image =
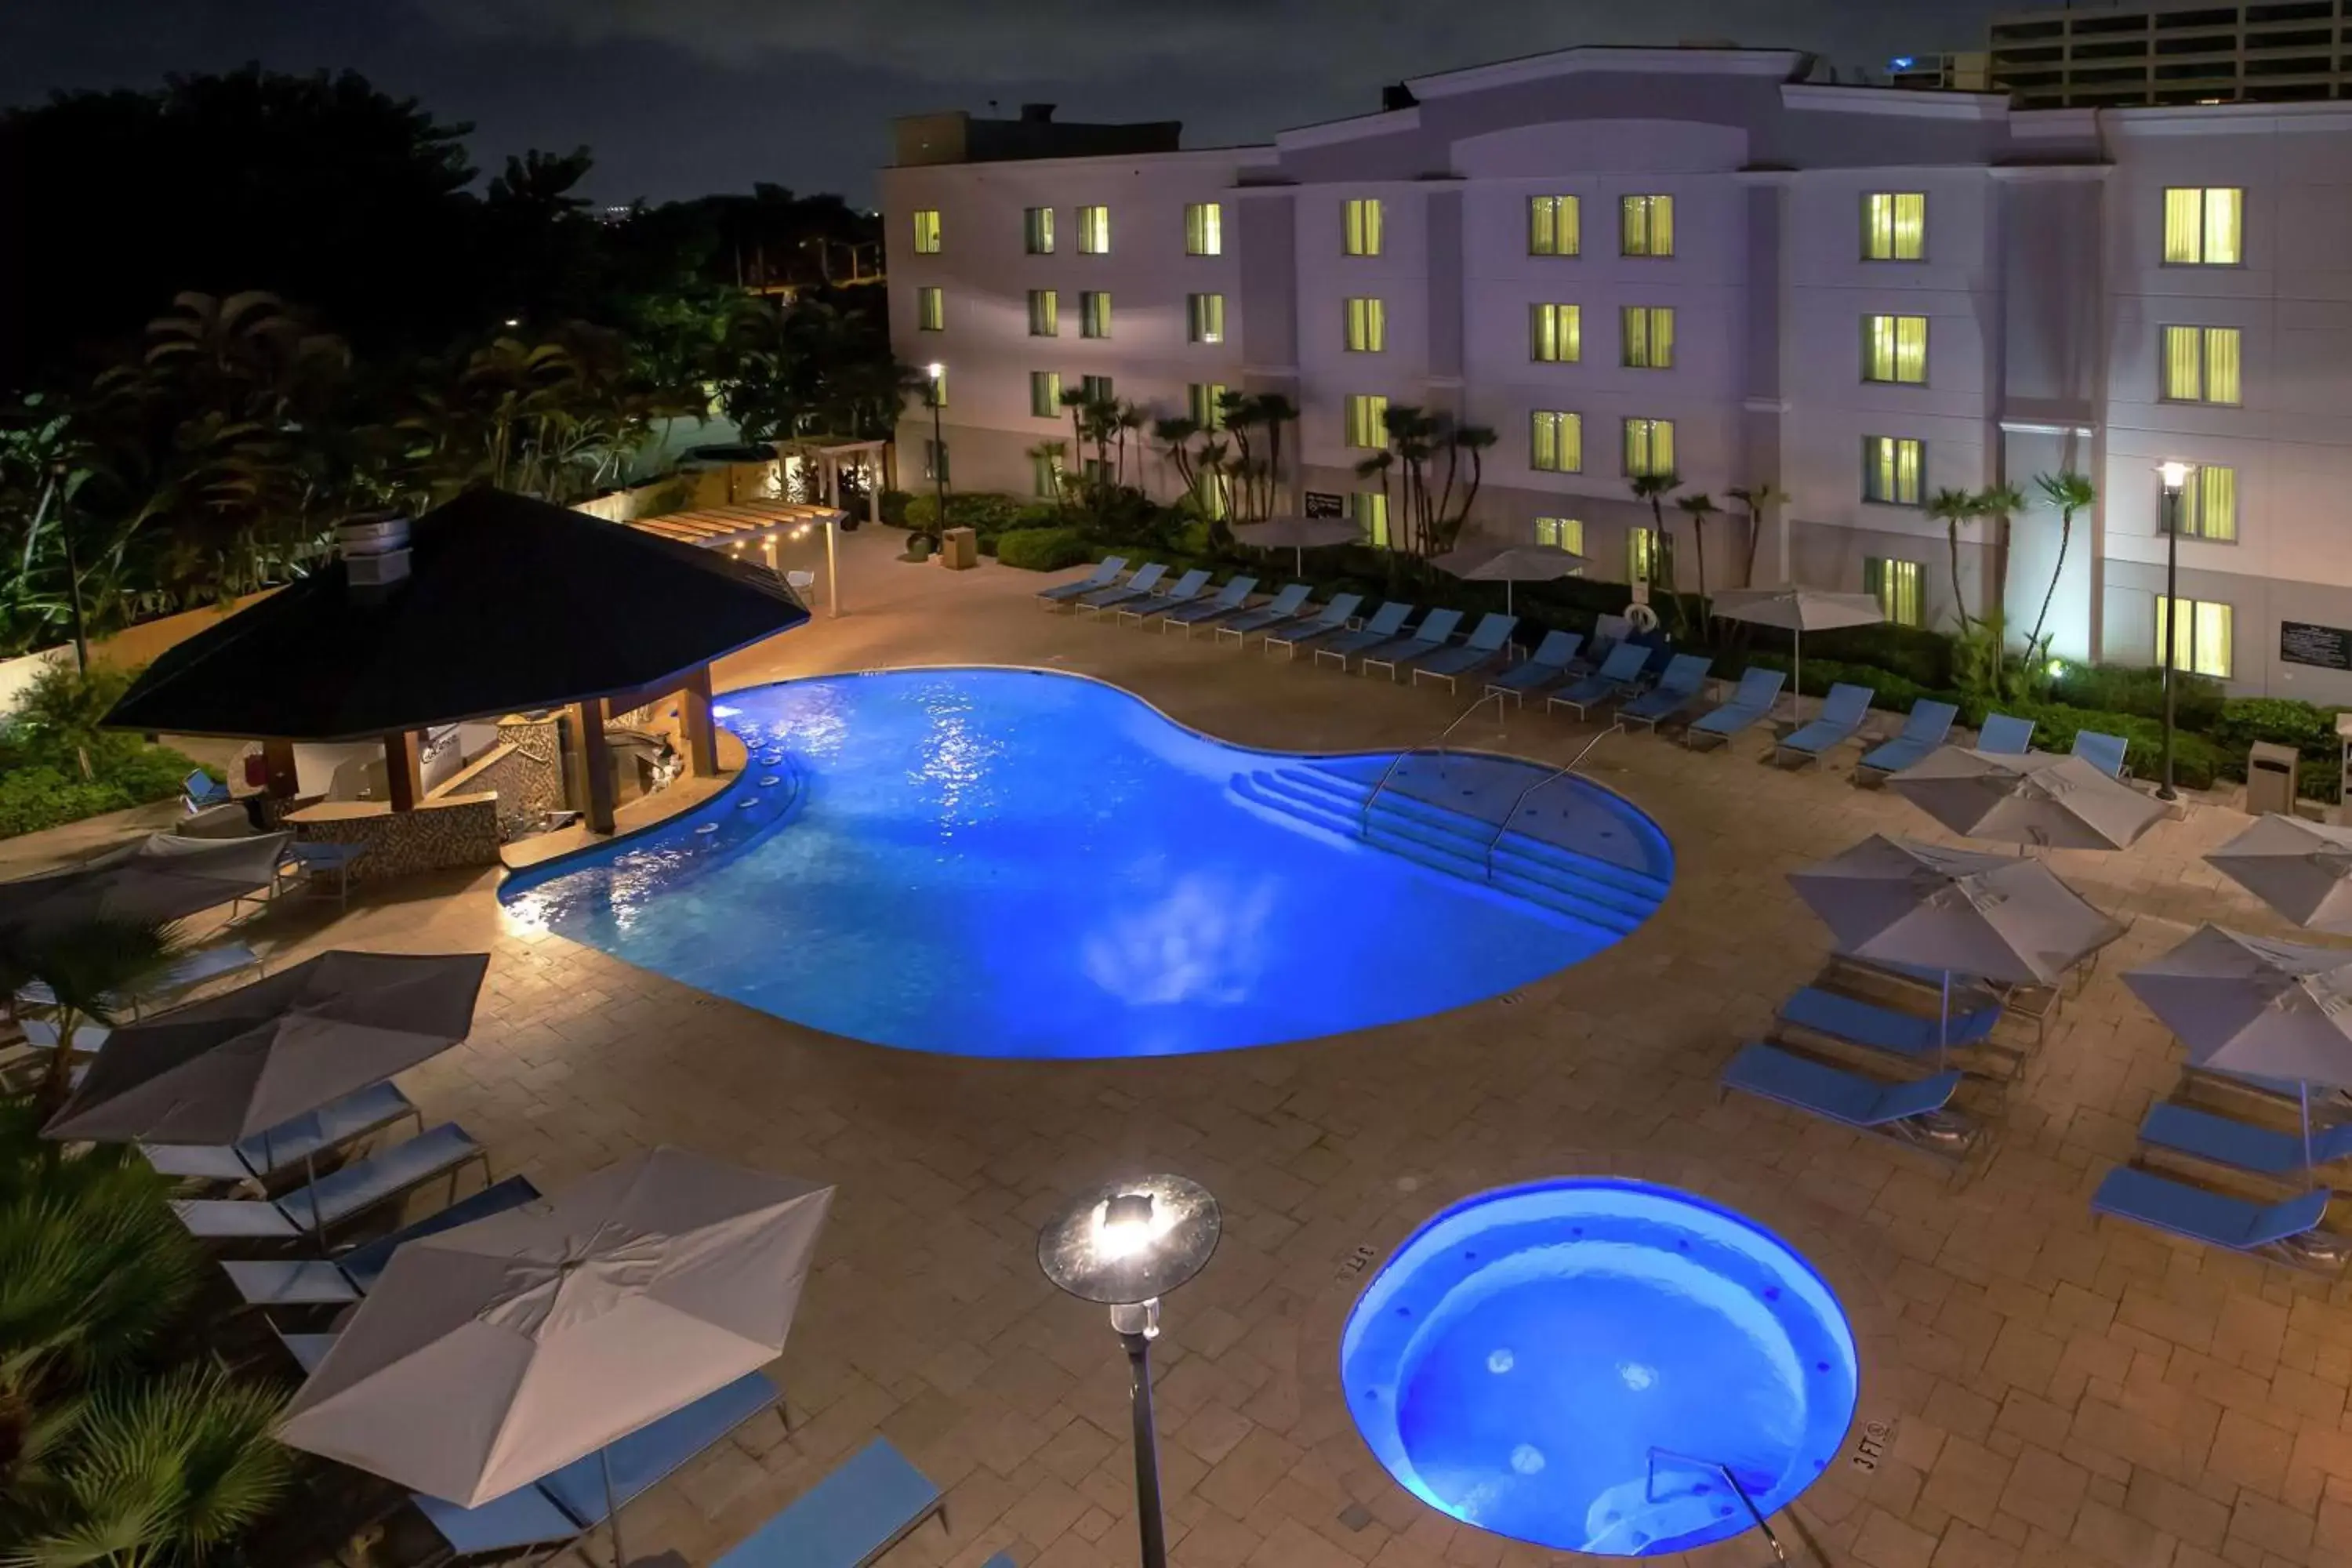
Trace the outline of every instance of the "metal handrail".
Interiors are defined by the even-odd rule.
[[[1624,725],[1621,720],[1591,737],[1572,760],[1523,789],[1485,847],[1485,870],[1487,880],[1491,883],[1494,873],[1494,857],[1501,838],[1506,836],[1518,813],[1531,796],[1550,784],[1574,772],[1596,746],[1610,734],[1622,731]]]
[[[1760,1532],[1780,1563],[1785,1566],[1790,1562],[1787,1553],[1764,1515],[1728,1466],[1719,1461],[1654,1447],[1649,1450],[1650,1474],[1645,1484],[1645,1501],[1657,1501],[1651,1489],[1655,1479],[1656,1460],[1662,1457],[1717,1472],[1729,1487],[1749,1516],[1755,1529]]]
[[[1373,805],[1387,786],[1399,766],[1411,756],[1425,752],[1442,755],[1445,749],[1442,742],[1458,727],[1490,700],[1497,706],[1498,719],[1503,715],[1502,702],[1505,692],[1490,691],[1484,694],[1461,712],[1429,742],[1409,748],[1393,757],[1367,797],[1360,812],[1360,837],[1369,837],[1369,819]]]

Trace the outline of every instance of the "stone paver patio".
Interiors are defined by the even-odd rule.
[[[1990,1170],[1956,1194],[1924,1160],[1714,1089],[1715,1071],[1821,963],[1826,941],[1782,876],[1874,830],[1935,836],[1910,806],[1832,772],[1794,774],[1636,735],[1603,742],[1590,770],[1652,813],[1677,846],[1678,882],[1658,916],[1624,943],[1510,996],[1397,1026],[1282,1047],[1163,1060],[1032,1063],[920,1057],[821,1036],[506,921],[488,876],[381,893],[284,947],[490,948],[495,959],[473,1040],[411,1077],[428,1118],[458,1120],[488,1143],[498,1166],[554,1188],[635,1147],[664,1142],[839,1184],[835,1217],[782,1366],[795,1435],[759,1423],[630,1511],[630,1544],[706,1563],[879,1431],[948,1489],[951,1532],[927,1525],[886,1560],[895,1568],[971,1568],[1008,1547],[1022,1568],[1112,1568],[1136,1561],[1122,1359],[1100,1313],[1055,1295],[1034,1265],[1034,1228],[1068,1192],[1125,1172],[1165,1166],[1205,1182],[1227,1207],[1227,1239],[1205,1275],[1168,1301],[1159,1389],[1171,1556],[1188,1568],[1479,1568],[1570,1560],[1454,1524],[1390,1482],[1352,1432],[1336,1385],[1337,1337],[1368,1247],[1382,1255],[1437,1207],[1475,1189],[1547,1174],[1619,1172],[1674,1183],[1750,1213],[1804,1248],[1843,1297],[1864,1342],[1864,1417],[1879,1425],[1874,1462],[1863,1431],[1795,1510],[1832,1562],[1903,1568],[2109,1563],[2136,1568],[2352,1564],[2352,1289],[2090,1218],[2085,1195],[2178,1076],[2179,1050],[2116,977],[2209,919],[2273,933],[2287,929],[2199,859],[2246,819],[2204,807],[2120,856],[2053,855],[2062,875],[2134,928],[2000,1099],[2006,1130]],[[898,534],[845,538],[848,617],[824,618],[720,667],[719,685],[894,664],[982,661],[1061,667],[1110,679],[1221,738],[1302,750],[1401,746],[1427,740],[1455,710],[1441,696],[1038,610],[1035,576],[993,566],[962,575],[889,561]],[[1535,714],[1465,725],[1457,740],[1564,762],[1590,732]],[[1753,1537],[1689,1555],[1695,1564],[1764,1562]]]

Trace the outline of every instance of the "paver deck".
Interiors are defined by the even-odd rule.
[[[632,1509],[630,1542],[707,1563],[879,1431],[948,1489],[951,1531],[919,1531],[887,1563],[971,1568],[1008,1548],[1023,1568],[1112,1568],[1136,1561],[1122,1360],[1099,1311],[1056,1296],[1034,1266],[1034,1228],[1069,1191],[1127,1171],[1166,1166],[1205,1182],[1227,1207],[1227,1238],[1208,1272],[1167,1302],[1159,1394],[1172,1559],[1189,1568],[1492,1568],[1568,1559],[1455,1525],[1391,1483],[1352,1433],[1336,1385],[1336,1337],[1362,1265],[1455,1195],[1539,1174],[1617,1172],[1675,1183],[1749,1212],[1807,1250],[1845,1300],[1864,1342],[1864,1416],[1881,1425],[1867,1455],[1857,1442],[1796,1510],[1833,1563],[1905,1568],[2074,1563],[2187,1568],[2352,1564],[2352,1289],[2091,1219],[2085,1196],[2178,1074],[2179,1049],[2116,977],[2208,919],[2274,933],[2287,929],[2199,859],[2246,819],[2206,806],[2120,855],[2053,854],[2055,868],[2133,928],[2008,1091],[2003,1141],[1990,1172],[1957,1194],[1913,1157],[1713,1087],[1717,1068],[1821,963],[1825,939],[1782,875],[1873,830],[1946,837],[1899,798],[1849,787],[1847,766],[1791,775],[1755,763],[1755,743],[1702,755],[1643,736],[1602,743],[1590,770],[1652,813],[1677,847],[1677,885],[1658,915],[1627,942],[1510,996],[1400,1026],[1280,1047],[1165,1059],[1030,1063],[922,1057],[819,1036],[505,920],[487,876],[416,884],[284,918],[288,953],[330,944],[414,951],[488,945],[495,957],[472,1040],[403,1080],[430,1121],[457,1120],[485,1142],[499,1167],[551,1190],[635,1147],[664,1142],[838,1184],[841,1196],[782,1368],[795,1433],[757,1426]],[[1341,750],[1425,742],[1462,705],[1443,696],[1039,610],[1035,576],[988,565],[962,574],[889,560],[898,535],[845,538],[845,617],[815,621],[722,666],[719,685],[894,664],[999,661],[1078,669],[1127,685],[1183,721],[1243,743]],[[1564,763],[1590,732],[1533,710],[1455,739]],[[1754,1541],[1689,1554],[1707,1565],[1761,1562]]]

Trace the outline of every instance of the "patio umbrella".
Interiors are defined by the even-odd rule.
[[[689,1152],[661,1147],[594,1173],[565,1193],[402,1246],[291,1405],[278,1434],[288,1445],[344,1462],[462,1506],[478,1506],[583,1458],[772,1362],[783,1350],[834,1189],[719,1163]]]
[[[31,937],[98,920],[161,925],[268,889],[292,835],[280,832],[241,838],[217,839],[155,834],[65,870],[0,883],[0,933]]]
[[[235,1143],[394,1075],[446,1049],[468,1034],[488,954],[419,955],[331,951],[243,987],[184,1005],[112,1032],[73,1095],[42,1131],[51,1139],[215,1145]]]
[[[2067,970],[2118,936],[2124,928],[2084,900],[2037,859],[1943,847],[1874,835],[1830,859],[1789,873],[1791,887],[1832,931],[1843,952],[1857,958],[1942,973],[1943,1017],[1948,1022],[1954,973],[2007,984],[2053,984]]]
[[[2310,1163],[2309,1087],[2352,1088],[2352,950],[2269,941],[2208,924],[2150,965],[2124,974],[2125,983],[2188,1047],[2191,1062],[2225,1071],[2294,1080],[2299,1085],[2306,1168]]]
[[[1501,581],[1506,584],[1506,613],[1512,609],[1512,584],[1518,581],[1551,581],[1579,574],[1587,563],[1584,556],[1559,547],[1536,544],[1503,546],[1472,546],[1460,548],[1432,558],[1429,564],[1467,581]]]
[[[2293,816],[2268,815],[2204,858],[2290,921],[2320,931],[2352,935],[2352,828],[2318,825]]]
[[[2161,804],[2111,778],[2078,757],[2051,753],[2001,754],[1947,746],[1887,779],[1887,786],[1946,826],[1965,836],[2049,847],[2117,849],[2127,847],[2166,815]]]
[[[1801,637],[1806,630],[1825,630],[1881,622],[1885,618],[1884,607],[1874,595],[1834,592],[1786,584],[1775,586],[1725,591],[1712,597],[1710,613],[1723,618],[1791,630],[1794,639],[1794,668],[1790,683],[1792,715],[1801,715]]]
[[[1350,519],[1287,515],[1233,527],[1235,542],[1254,547],[1295,549],[1295,574],[1303,573],[1303,550],[1360,542],[1365,535],[1361,523]]]

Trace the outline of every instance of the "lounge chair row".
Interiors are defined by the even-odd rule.
[[[201,1239],[225,1241],[281,1241],[312,1237],[322,1241],[337,1226],[446,1174],[454,1201],[457,1175],[467,1164],[479,1164],[486,1187],[491,1181],[487,1152],[457,1123],[445,1123],[373,1152],[276,1197],[173,1199],[172,1206],[190,1233]]]

